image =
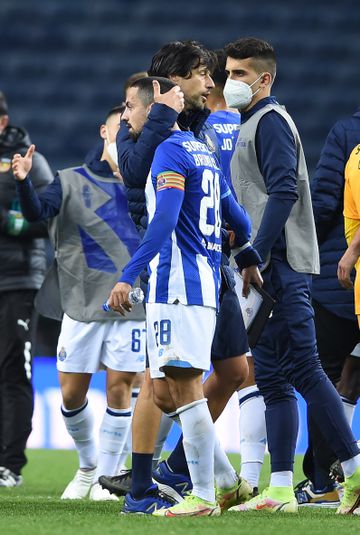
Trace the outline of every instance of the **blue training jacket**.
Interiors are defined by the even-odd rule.
[[[207,144],[212,144],[219,159],[219,150],[216,135],[212,127],[206,123],[210,110],[205,110],[188,113],[183,112],[178,115],[176,111],[165,105],[156,103],[152,106],[149,116],[139,137],[136,141],[133,140],[126,125],[125,121],[121,121],[121,125],[116,140],[118,152],[119,169],[124,181],[126,188],[130,214],[141,236],[143,236],[147,227],[147,214],[145,196],[145,186],[156,148],[159,144],[170,136],[173,125],[177,121],[181,129],[193,131],[194,135]]]
[[[321,273],[313,278],[313,298],[332,313],[342,317],[356,321],[354,307],[353,292],[343,289],[340,285],[337,278],[337,265],[347,246],[344,236],[343,207],[344,172],[347,161],[353,149],[360,141],[360,108],[353,116],[339,121],[333,126],[328,135],[319,160],[311,187],[312,191],[313,208],[319,243],[320,253]]]

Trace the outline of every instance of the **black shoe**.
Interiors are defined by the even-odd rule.
[[[259,495],[259,492],[258,487],[253,487],[252,496],[253,497],[255,497]]]
[[[329,474],[331,478],[332,479],[338,483],[343,483],[345,479],[343,470],[339,460],[336,460],[330,467],[330,472]]]
[[[114,476],[100,476],[98,481],[103,489],[107,489],[109,492],[118,496],[125,496],[126,494],[131,492],[132,478],[132,470],[123,470],[120,475]]]

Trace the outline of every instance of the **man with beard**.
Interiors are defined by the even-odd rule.
[[[147,491],[151,488],[152,496],[156,491],[152,485],[152,476],[168,492],[179,499],[192,488],[182,444],[180,439],[169,462],[162,462],[152,475],[152,460],[160,413],[152,404],[152,385],[148,376],[138,399],[133,426],[133,452],[132,493],[127,495],[128,512],[146,511],[152,506]],[[177,120],[181,130],[190,130],[213,151],[217,148],[216,134],[206,122],[209,112],[206,108],[207,98],[214,85],[210,75],[213,65],[213,55],[196,42],[175,42],[165,45],[154,57],[148,74],[167,77],[180,87],[185,96],[185,108]],[[248,348],[247,339],[237,296],[233,290],[234,282],[225,257],[223,259],[222,273],[223,287],[221,305],[211,352],[214,371],[205,384],[205,394],[209,401],[209,410],[214,421],[219,417],[231,395],[247,377],[247,366],[245,354]],[[149,128],[155,112],[155,104],[148,114],[148,121],[144,122],[147,112],[139,109],[139,115],[134,113],[128,123],[128,132],[122,126],[117,140],[119,152],[119,167],[125,183],[132,193],[143,194],[146,180],[156,148],[159,143],[159,136],[149,136]],[[234,470],[227,466],[222,487],[228,489],[216,497],[223,509],[250,496],[251,489],[244,480],[238,479]],[[113,492],[124,493],[129,489],[129,473],[110,480],[101,478],[100,482]],[[175,120],[173,116],[165,125],[164,117],[160,117],[163,139],[169,136]],[[155,387],[154,393],[157,403],[161,403],[161,394]],[[130,95],[126,106],[132,110],[134,96]],[[158,99],[160,92],[155,92],[155,103]],[[130,498],[135,498],[136,502],[130,502]],[[251,257],[251,264],[257,262]]]

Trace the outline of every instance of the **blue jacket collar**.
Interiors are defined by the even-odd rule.
[[[207,119],[210,114],[210,110],[206,108],[203,110],[193,110],[186,112],[181,112],[178,117],[177,121],[181,130],[190,130],[194,133],[195,137],[198,137],[200,132],[202,129]]]
[[[106,160],[100,160],[103,150],[103,142],[99,142],[86,154],[85,161],[86,164],[94,174],[105,177],[114,176],[110,166]]]
[[[241,124],[245,123],[252,115],[264,107],[269,104],[278,104],[278,102],[275,96],[270,96],[262,99],[255,104],[251,109],[246,112],[241,112]]]

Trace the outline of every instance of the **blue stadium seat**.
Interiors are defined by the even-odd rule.
[[[178,39],[197,39],[210,48],[218,48],[237,37],[252,35],[269,40],[277,49],[279,72],[273,91],[293,115],[302,135],[310,171],[314,170],[327,131],[336,120],[353,112],[359,104],[360,73],[357,67],[360,50],[358,35],[358,22],[360,18],[360,3],[353,1],[348,11],[341,3],[330,4],[327,0],[317,0],[306,10],[302,4],[276,0],[266,4],[266,9],[255,3],[240,3],[236,0],[223,0],[215,4],[204,1],[171,3],[167,0],[131,0],[109,0],[102,2],[63,0],[59,2],[39,2],[35,0],[2,0],[0,6],[2,67],[1,88],[8,96],[12,120],[25,125],[54,168],[81,161],[97,134],[97,128],[108,108],[121,101],[124,80],[133,72],[146,69],[154,52],[165,42]]]

